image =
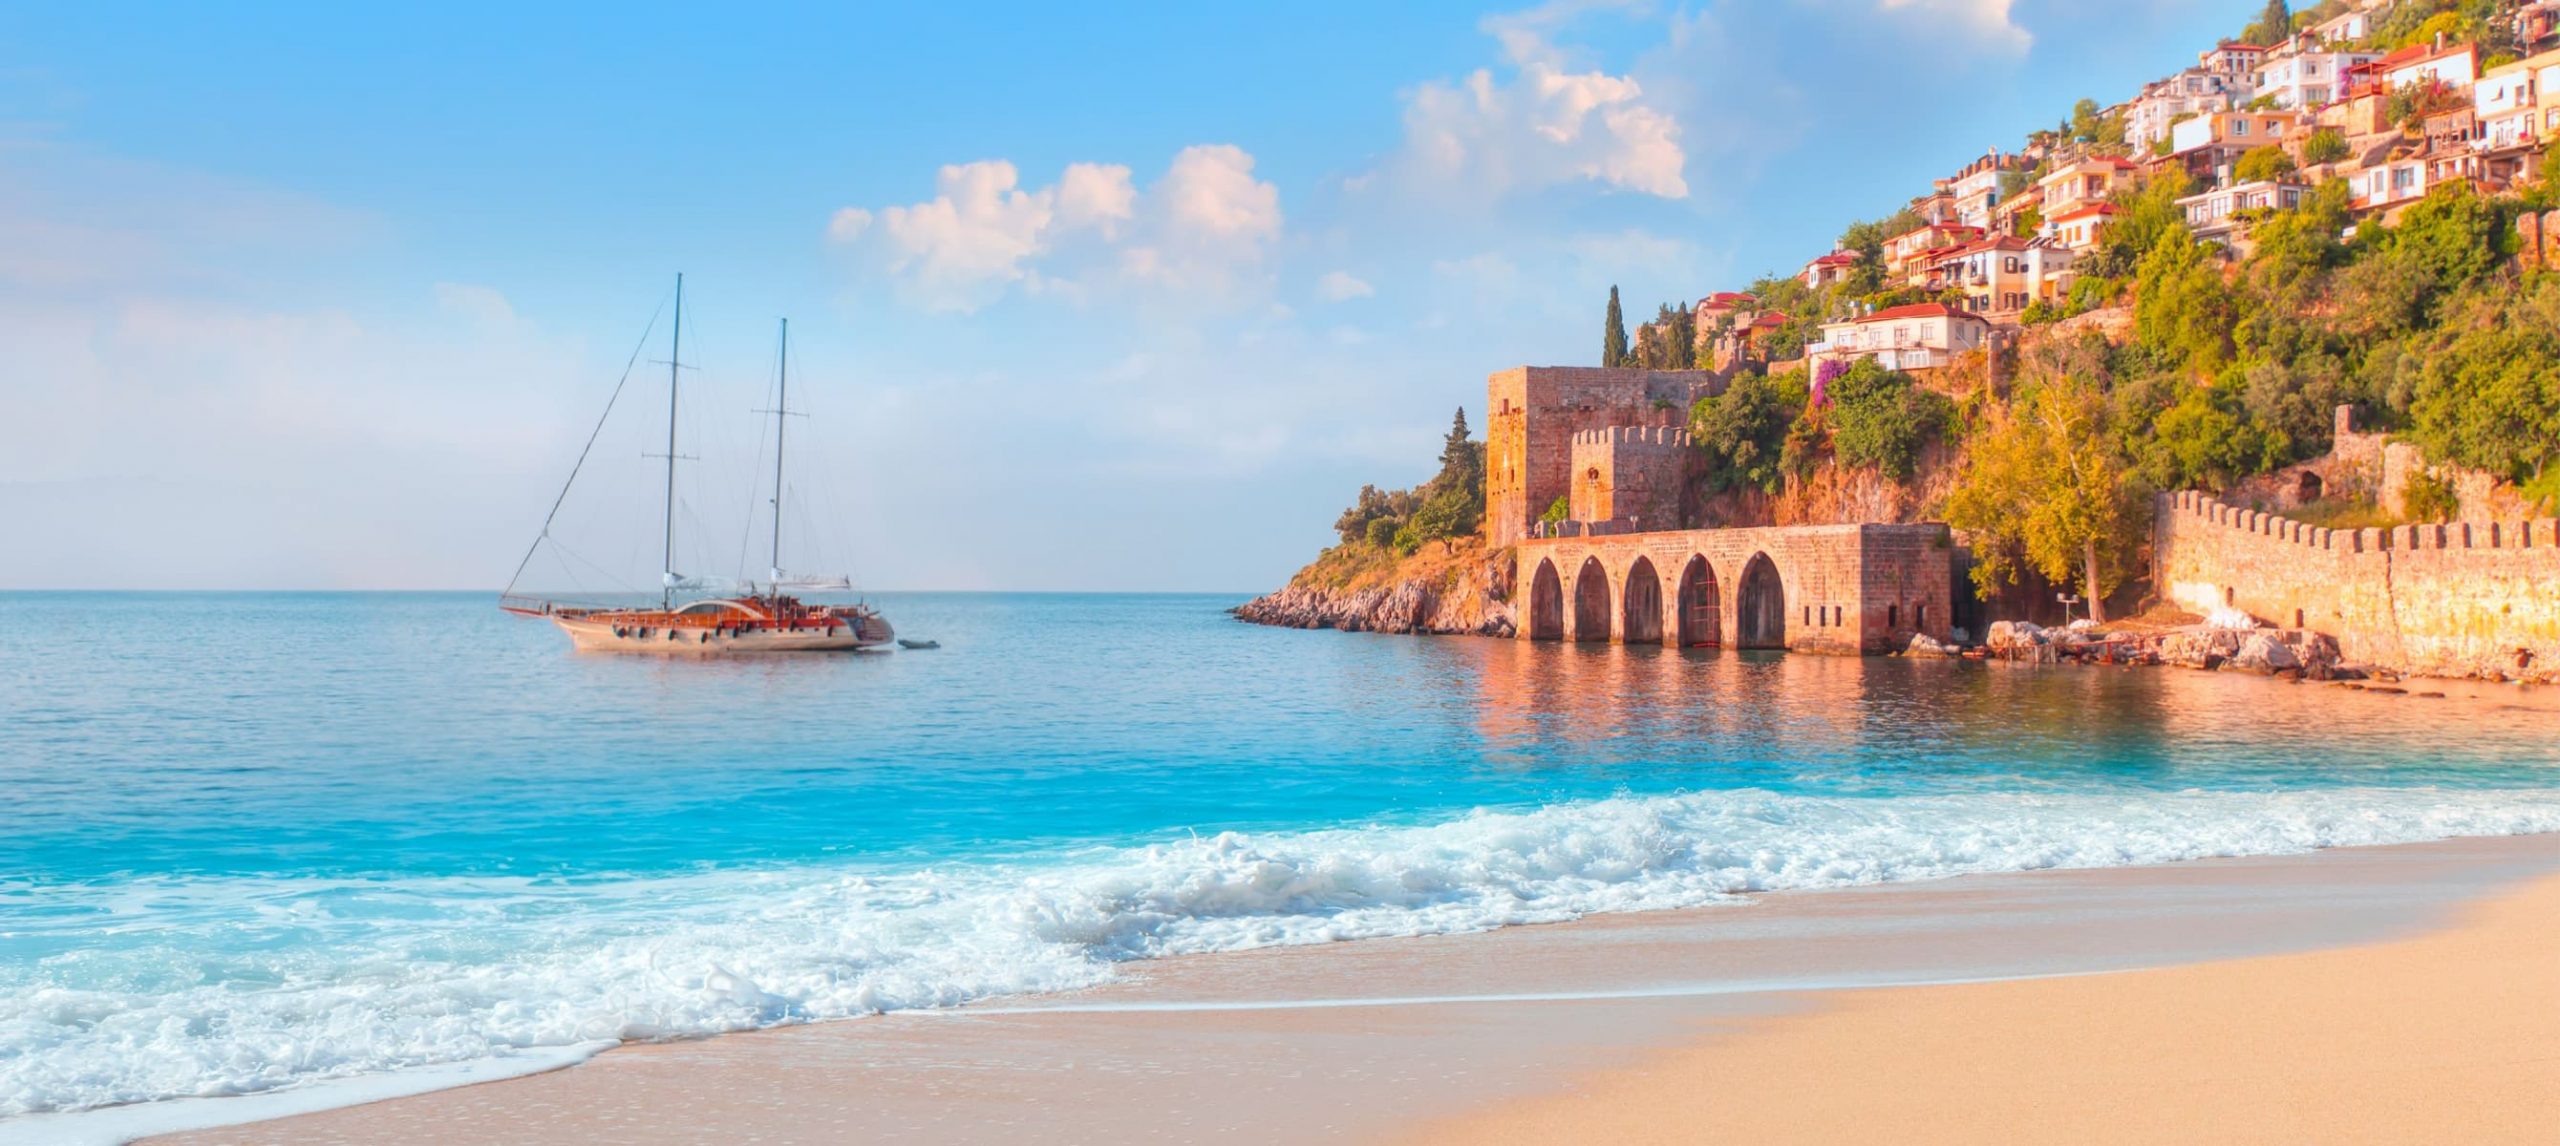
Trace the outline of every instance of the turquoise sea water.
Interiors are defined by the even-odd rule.
[[[1098,984],[1131,959],[1270,944],[1467,930],[1602,911],[1701,905],[1755,890],[2560,829],[2560,727],[2523,709],[2449,722],[2442,704],[2181,673],[1683,652],[1271,630],[1227,619],[1232,597],[883,594],[902,635],[939,638],[939,651],[803,658],[676,660],[572,655],[549,625],[504,616],[479,594],[0,595],[0,1087],[0,1115],[263,1089],[596,1040],[690,1034]]]

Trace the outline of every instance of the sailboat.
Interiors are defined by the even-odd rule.
[[[803,603],[796,593],[850,590],[848,578],[795,576],[782,569],[784,445],[788,407],[788,319],[782,321],[775,421],[775,458],[771,564],[764,584],[685,576],[674,570],[675,466],[678,459],[677,423],[684,278],[677,275],[670,339],[665,505],[662,545],[661,600],[656,608],[581,606],[540,597],[501,593],[500,608],[512,615],[548,619],[568,635],[575,650],[658,654],[858,651],[886,646],[896,638],[891,623],[868,604],[831,605]],[[726,596],[705,596],[679,603],[678,594],[733,587],[743,590]],[[549,536],[549,520],[534,547]]]

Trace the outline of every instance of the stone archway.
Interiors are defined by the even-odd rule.
[[[1530,638],[1540,640],[1558,640],[1563,638],[1563,593],[1559,577],[1551,561],[1541,560],[1532,578],[1526,627]]]
[[[1773,562],[1765,553],[1756,553],[1745,566],[1737,590],[1738,609],[1736,647],[1748,649],[1782,649],[1786,647],[1786,606],[1782,580]]]
[[[1611,617],[1609,580],[1604,568],[1596,557],[1588,557],[1577,573],[1574,588],[1574,612],[1573,639],[1580,641],[1606,641],[1610,639]]]
[[[1720,647],[1722,642],[1719,589],[1712,566],[1703,556],[1691,556],[1684,569],[1677,592],[1679,644],[1684,647]]]
[[[1639,556],[1629,569],[1622,594],[1622,641],[1627,644],[1660,643],[1663,637],[1662,579],[1648,558]]]

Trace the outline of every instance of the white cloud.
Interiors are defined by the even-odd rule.
[[[1197,145],[1177,153],[1165,174],[1141,196],[1126,165],[1074,163],[1050,186],[1025,188],[1013,163],[997,159],[942,167],[932,200],[905,206],[846,207],[833,214],[827,230],[830,241],[874,253],[908,298],[933,310],[973,311],[1016,289],[1084,295],[1097,275],[1216,292],[1231,284],[1241,271],[1257,264],[1284,228],[1277,187],[1253,177],[1254,157],[1233,145]]]
[[[2010,18],[2014,0],[1878,0],[1879,10],[1888,13],[1902,11],[1951,20],[1983,42],[2010,52],[2022,53],[2032,47],[2033,35]]]
[[[1424,83],[1407,98],[1404,145],[1392,165],[1405,179],[1441,193],[1456,191],[1488,199],[1576,180],[1672,200],[1689,196],[1679,118],[1647,99],[1644,86],[1632,77],[1599,70],[1574,70],[1548,33],[1581,6],[1552,6],[1517,15],[1487,20],[1486,29],[1500,41],[1512,75],[1498,80],[1492,69],[1479,69],[1458,83]],[[1346,185],[1356,189],[1372,181],[1364,175]]]
[[[1370,284],[1346,272],[1338,270],[1326,273],[1317,282],[1317,294],[1328,301],[1339,302],[1357,298],[1374,296],[1375,290]]]

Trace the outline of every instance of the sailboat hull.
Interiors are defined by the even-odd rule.
[[[674,656],[811,652],[854,652],[888,646],[895,638],[887,621],[873,616],[860,622],[790,628],[755,628],[737,629],[684,625],[673,626],[636,624],[607,617],[568,617],[555,615],[550,618],[570,639],[576,651]]]

